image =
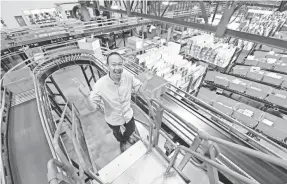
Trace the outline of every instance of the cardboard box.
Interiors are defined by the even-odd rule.
[[[152,99],[153,98],[157,99],[163,94],[165,94],[168,82],[164,79],[160,77],[156,76],[155,76],[148,82],[147,86],[147,90],[145,94],[146,96],[147,97]],[[144,78],[144,73],[140,74],[141,75],[135,76],[142,82],[144,82],[145,76]]]

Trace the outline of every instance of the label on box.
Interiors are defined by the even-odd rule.
[[[283,77],[281,76],[280,76],[275,73],[269,73],[267,74],[266,75],[266,76],[278,79],[281,79]]]
[[[240,84],[242,81],[236,78],[236,80],[235,78],[232,82],[236,84]]]
[[[250,88],[257,91],[263,91],[259,88],[258,88],[251,86]]]
[[[215,77],[223,80],[227,80],[227,81],[229,80],[225,77],[219,76],[217,76]]]
[[[273,51],[269,51],[270,56],[271,55],[274,55],[276,53]]]
[[[259,67],[251,67],[250,70],[252,72],[259,72],[261,68]]]
[[[265,119],[263,119],[262,122],[263,123],[269,126],[272,126],[274,123],[269,120]]]
[[[268,58],[267,61],[267,63],[272,64],[274,64],[277,60],[278,59],[272,58]]]
[[[275,96],[286,99],[286,96],[281,94],[276,93]]]
[[[220,102],[216,102],[219,104],[227,108],[232,109],[232,107],[226,105]]]
[[[246,58],[249,60],[255,60],[255,56],[254,55],[250,55]]]
[[[252,117],[254,113],[250,110],[246,109],[245,109],[242,114],[243,114],[249,117]]]

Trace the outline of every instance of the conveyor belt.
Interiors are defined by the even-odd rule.
[[[47,164],[48,160],[52,158],[52,154],[49,148],[48,143],[43,130],[37,108],[36,99],[31,100],[10,108],[8,131],[9,158],[12,172],[12,176],[15,184],[39,184],[46,183],[47,173]]]
[[[233,150],[229,148],[225,147],[219,145],[222,154],[237,165],[251,176],[256,180],[262,184],[285,184],[287,181],[287,171],[272,165],[261,160]],[[199,118],[200,115],[193,111],[188,110],[188,107],[183,108],[180,104],[184,105],[176,99],[171,99],[174,98],[169,95],[168,97],[164,97],[163,100],[164,105],[173,110],[174,112],[199,129],[208,133],[213,136],[235,143],[246,146],[246,144],[227,133],[225,133],[219,128],[206,119],[206,121]]]

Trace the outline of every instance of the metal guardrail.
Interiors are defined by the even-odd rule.
[[[275,147],[287,153],[287,150],[282,147],[271,140],[252,129],[237,120],[236,120],[229,116],[218,110],[194,96],[175,86],[171,84],[168,85],[172,87],[168,89],[167,87],[168,91],[178,93],[178,91],[184,94],[183,96],[181,95],[177,95],[179,96],[197,108],[208,114],[213,115],[215,115],[210,112],[206,110],[210,110],[214,112],[222,117],[228,121],[229,121],[247,130],[262,139],[270,144]],[[125,58],[128,62],[127,64],[126,62],[126,66],[133,69],[133,71],[139,71],[143,72],[145,70],[141,66],[137,64],[132,61]],[[250,137],[244,134],[245,139],[251,141],[256,144],[259,144]],[[227,124],[226,124],[230,129],[231,131],[235,131],[233,127],[231,125]],[[267,148],[266,148],[269,152],[275,154],[273,155],[278,155],[274,151]],[[190,127],[193,131],[197,131],[198,130],[194,127]],[[220,121],[222,120],[218,117],[214,117]],[[174,88],[175,90],[171,89]]]
[[[10,164],[10,163],[8,159],[8,145],[7,137],[8,119],[10,118],[8,118],[11,99],[11,92],[6,89],[1,87],[1,105],[0,114],[1,122],[0,124],[1,136],[0,151],[1,149],[0,164],[0,181],[4,184],[11,184],[13,183],[13,179],[11,175]]]
[[[215,158],[219,155],[220,152],[218,148],[217,143],[231,148],[249,155],[263,160],[282,167],[287,169],[287,160],[278,158],[274,156],[270,156],[270,155],[241,146],[210,135],[208,133],[200,131],[196,131],[198,135],[193,143],[192,142],[191,148],[187,148],[183,146],[176,146],[176,150],[167,170],[167,173],[174,164],[175,160],[178,155],[180,150],[182,150],[190,154],[187,154],[183,157],[187,157],[188,159],[184,158],[183,162],[188,162],[192,156],[199,158],[203,163],[204,161],[207,167],[207,171],[211,184],[218,184],[219,180],[217,169],[245,183],[253,184],[258,183],[233,171],[225,168],[219,164],[215,162]],[[166,107],[159,101],[155,99],[150,99],[150,103],[157,103],[156,110],[157,111],[161,111],[166,110],[174,116],[182,121],[183,119],[179,117],[176,113],[174,113]],[[211,158],[208,159],[202,155],[196,152],[200,145],[204,148],[204,152]],[[157,121],[159,120],[161,121],[156,123],[160,124],[162,122],[161,117],[154,117]],[[202,167],[202,164],[195,163],[195,167],[196,166]],[[186,163],[181,163],[181,165],[186,165]],[[158,114],[157,112],[153,114]],[[208,141],[212,141],[211,143]],[[149,109],[152,110],[154,109]]]
[[[44,62],[37,66],[36,67],[34,70],[35,80],[36,81],[37,81],[40,76],[46,73],[44,72],[51,68],[57,66],[63,62],[69,62],[73,61],[68,59],[66,60],[57,60],[57,59],[65,57],[70,54],[75,54],[75,51],[67,51],[67,52],[56,54],[52,57],[48,57],[50,60]],[[42,112],[46,103],[47,103],[43,98],[39,97],[43,92],[38,85],[37,82],[36,82],[35,83],[37,100],[39,109],[39,112]],[[83,58],[84,58],[91,61],[91,62],[95,62],[98,65],[103,68],[104,71],[106,71],[106,69],[103,63],[95,58],[94,56],[89,53],[84,53]],[[49,129],[47,123],[47,117],[45,117],[45,113],[47,113],[47,111],[44,113],[40,113],[41,119],[41,120],[46,119],[46,121],[43,121],[45,125],[44,124],[45,133],[49,135],[48,137],[52,138],[51,131],[49,134]],[[78,51],[81,55],[83,51],[82,50],[78,50]],[[54,154],[54,158],[57,158],[57,155]],[[50,145],[50,147],[54,147],[52,146]]]

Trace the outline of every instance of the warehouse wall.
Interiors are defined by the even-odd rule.
[[[4,0],[6,1],[1,1],[1,16],[8,28],[15,28],[20,27],[14,16],[20,16],[22,15],[24,19],[25,19],[22,13],[23,10],[42,9],[55,7],[55,3],[68,2],[77,2],[77,0],[61,1],[54,0],[38,1],[12,1]],[[66,5],[62,5],[65,10],[71,10],[75,4],[70,4]],[[26,23],[28,25],[27,20]]]

